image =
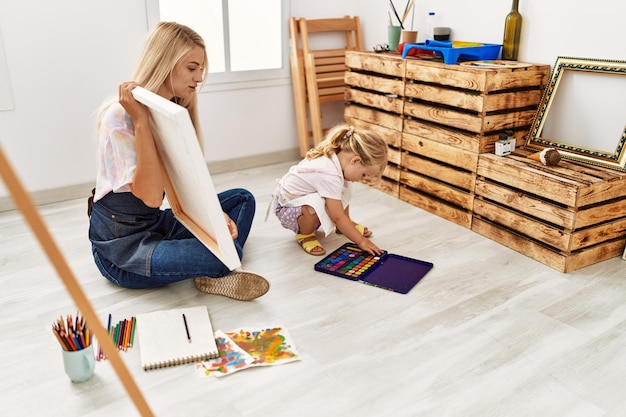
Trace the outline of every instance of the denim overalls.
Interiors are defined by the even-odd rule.
[[[183,280],[202,276],[211,277],[221,277],[230,272],[227,267],[177,220],[170,209],[163,210],[147,206],[130,192],[116,193],[111,192],[93,204],[90,220],[89,238],[92,243],[92,251],[96,265],[105,278],[120,286],[130,288],[147,288],[156,287]],[[243,246],[249,235],[256,208],[254,196],[248,191],[243,189],[233,189],[217,194],[222,208],[236,224],[238,229],[238,236],[234,243],[240,258],[243,254]]]

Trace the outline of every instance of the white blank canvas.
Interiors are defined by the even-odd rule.
[[[166,193],[174,214],[181,223],[186,227],[231,270],[241,265],[235,246],[227,226],[214,186],[187,109],[141,87],[136,87],[132,92],[134,97],[149,108],[156,130],[154,138],[166,171]]]

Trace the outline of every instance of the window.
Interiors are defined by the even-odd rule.
[[[208,89],[213,90],[264,85],[283,84],[290,77],[287,63],[288,53],[288,37],[286,29],[288,12],[288,0],[147,0],[148,22],[150,28],[159,21],[174,21],[187,25],[199,33],[205,41],[209,60],[209,77],[206,83]]]

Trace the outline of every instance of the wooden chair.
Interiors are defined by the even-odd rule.
[[[363,50],[362,43],[359,18],[346,16],[341,18],[316,19],[290,18],[291,55],[290,60],[300,152],[303,157],[311,147],[310,138],[313,137],[313,147],[323,141],[324,129],[322,121],[321,103],[344,100],[345,83],[344,79],[345,71],[345,51],[350,50]],[[325,34],[341,34],[344,46],[336,49],[311,49],[310,34],[319,34],[320,38]]]

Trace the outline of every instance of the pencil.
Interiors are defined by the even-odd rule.
[[[130,343],[130,347],[132,347],[133,346],[134,338],[136,323],[136,319],[133,315],[133,317],[131,317],[132,323],[131,336]]]
[[[56,326],[53,323],[53,332],[55,336],[58,340],[62,347],[64,351],[69,351],[69,347],[65,341],[61,336]]]
[[[124,350],[125,352],[128,348],[130,340],[131,323],[130,319],[128,319],[124,321],[126,321],[125,330],[124,346]]]
[[[126,350],[126,346],[127,330],[128,324],[126,319],[123,320],[122,329],[122,333],[120,345],[120,349],[122,350]]]
[[[77,334],[78,336],[79,341],[81,345],[81,349],[82,349],[88,346],[88,344],[86,342],[85,336],[83,331],[81,330],[79,330]]]
[[[64,328],[61,333],[61,335],[67,342],[70,348],[70,350],[74,351],[78,350],[73,339]]]
[[[119,322],[117,326],[116,324],[113,329],[113,340],[114,344],[117,348],[118,344],[119,330]]]
[[[188,340],[189,343],[193,342],[192,341],[189,331],[187,322],[185,314],[183,312],[182,316],[184,321],[184,324]]]
[[[107,332],[109,335],[110,337],[111,333],[111,328],[112,314],[110,313],[109,312],[108,317]],[[99,343],[99,358],[101,359],[105,359],[105,356],[101,346],[101,343]]]
[[[125,330],[126,324],[126,320],[122,320],[119,324],[118,344],[118,350],[122,350],[124,346]]]

